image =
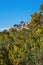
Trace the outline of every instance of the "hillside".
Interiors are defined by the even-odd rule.
[[[11,28],[7,30],[5,30],[2,32],[0,32],[0,65],[43,65],[43,3],[40,7],[40,11],[38,14],[37,12],[32,14],[31,17],[31,18],[30,22],[27,23],[22,21],[19,25],[16,24]]]

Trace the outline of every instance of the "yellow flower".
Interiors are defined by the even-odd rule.
[[[42,29],[38,28],[37,32],[40,33],[42,32]]]

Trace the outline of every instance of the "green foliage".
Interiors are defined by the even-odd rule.
[[[43,65],[43,13],[35,13],[30,17],[32,17],[31,20],[31,22],[27,25],[28,29],[24,28],[18,30],[13,28],[12,28],[8,30],[9,31],[5,30],[2,32],[0,32],[0,65]],[[17,25],[14,25],[14,28],[16,26],[17,28]],[[23,23],[22,21],[21,23]],[[42,9],[41,8],[41,10],[42,10]]]
[[[40,7],[40,10],[43,14],[43,3]]]

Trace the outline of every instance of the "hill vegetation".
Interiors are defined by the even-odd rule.
[[[38,14],[37,12],[32,14],[31,17],[31,18],[30,22],[26,23],[24,23],[23,20],[20,24],[20,25],[15,24],[13,27],[8,30],[4,30],[3,32],[0,32],[0,65],[43,65],[43,3],[40,7],[40,11]]]

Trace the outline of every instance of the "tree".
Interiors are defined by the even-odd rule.
[[[40,8],[40,12],[43,13],[43,4],[41,4]]]

